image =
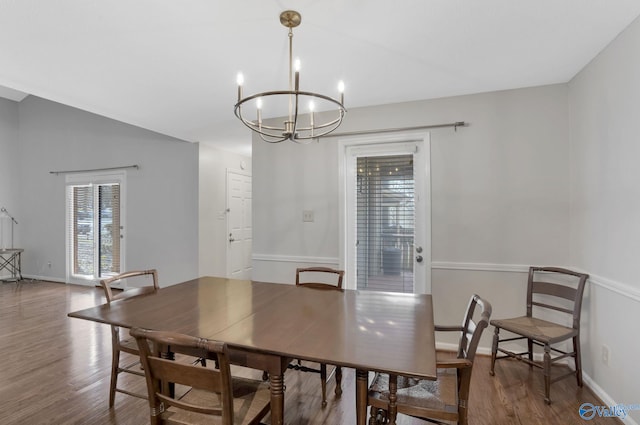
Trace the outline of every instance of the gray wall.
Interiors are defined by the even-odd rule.
[[[341,131],[437,124],[464,120],[471,125],[456,132],[451,128],[431,130],[432,232],[432,256],[435,266],[451,263],[512,265],[553,263],[566,265],[569,260],[569,149],[567,121],[567,90],[565,85],[550,86],[350,110]],[[253,146],[255,228],[254,247],[256,279],[285,280],[295,269],[294,257],[321,257],[336,259],[339,254],[338,237],[338,142],[334,137],[309,145],[286,143],[271,145],[255,140]],[[316,210],[314,223],[302,223],[302,209]],[[273,254],[283,258],[261,259]]]
[[[161,286],[197,277],[198,271],[198,146],[63,105],[31,96],[19,103],[19,151],[13,159],[19,167],[18,173],[9,176],[10,181],[20,187],[19,203],[20,239],[25,252],[23,256],[23,274],[62,281],[65,277],[65,177],[53,175],[48,171],[90,169],[139,164],[139,170],[127,170],[126,191],[126,223],[125,236],[127,269],[158,268]]]
[[[629,404],[636,403],[640,394],[640,369],[636,366],[640,348],[637,337],[640,320],[640,282],[636,273],[640,250],[640,139],[640,19],[636,21],[569,83],[569,92],[572,178],[571,183],[572,204],[571,239],[571,263],[591,274],[589,295],[583,313],[587,315],[582,336],[587,348],[585,355],[585,371],[611,397],[611,401]],[[607,366],[602,360],[603,346],[610,348],[610,360]],[[636,422],[640,422],[640,411],[630,413]]]

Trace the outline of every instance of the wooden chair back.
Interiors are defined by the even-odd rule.
[[[458,358],[465,358],[473,363],[482,332],[488,326],[490,317],[492,312],[492,308],[489,302],[474,294],[470,299],[462,325],[462,333],[459,341],[458,354]],[[476,308],[480,309],[479,314],[476,314]]]
[[[579,329],[583,294],[588,276],[589,275],[562,268],[554,267],[530,267],[528,277],[527,300],[527,317],[534,317],[534,307],[539,307],[552,310],[571,315],[573,329]],[[569,306],[561,302],[563,299],[568,301]]]
[[[342,289],[344,271],[326,267],[309,267],[307,268],[298,268],[296,271],[296,286],[302,286],[323,289]]]
[[[492,311],[492,307],[489,302],[474,294],[470,299],[462,326],[458,349],[458,359],[464,359],[470,366],[461,368],[456,366],[458,377],[458,400],[463,402],[464,408],[459,407],[458,416],[459,423],[467,423],[467,408],[466,408],[469,397],[472,370],[476,352],[483,330],[488,327],[490,318]],[[446,362],[439,362],[438,367],[447,367]]]
[[[106,279],[102,279],[100,283],[104,291],[108,303],[109,303],[118,299],[122,299],[145,294],[157,291],[159,289],[158,278],[158,273],[154,268],[149,270],[131,271],[122,273]],[[146,276],[152,276],[152,285],[139,286],[119,293],[114,293],[112,290],[112,284],[122,280],[137,277],[143,277]]]
[[[318,267],[296,268],[296,286],[312,288],[324,290],[342,290],[344,271],[326,267],[318,266]],[[306,372],[315,372],[320,374],[321,378],[322,404],[323,407],[327,405],[326,391],[328,379],[334,374],[336,379],[335,391],[336,397],[340,397],[342,393],[341,381],[342,379],[342,370],[340,366],[336,366],[333,374],[327,375],[327,363],[320,363],[320,368],[317,369],[303,365],[299,358],[296,362],[289,363],[288,368]]]
[[[104,291],[107,303],[120,299],[123,299],[154,292],[159,289],[158,280],[158,275],[155,269],[150,270],[132,271],[123,273],[101,280],[100,283]],[[113,408],[115,401],[115,396],[117,392],[141,398],[146,398],[144,395],[133,392],[122,387],[118,387],[118,375],[123,372],[140,376],[145,375],[139,370],[137,370],[138,362],[123,366],[120,365],[121,351],[138,357],[138,350],[136,342],[125,335],[121,335],[119,326],[111,325],[112,344],[112,356],[111,379],[109,397],[109,406]],[[136,287],[119,292],[113,291],[112,283],[131,278],[135,278],[136,283]],[[152,284],[142,285],[140,283],[144,277],[152,277]]]
[[[484,330],[489,324],[492,308],[489,302],[474,294],[470,300],[461,325],[455,326],[436,326],[434,330],[460,333],[457,357],[437,358],[438,378],[437,383],[404,377],[396,377],[377,373],[369,389],[368,402],[372,407],[370,421],[370,425],[380,425],[388,423],[395,423],[396,414],[400,413],[424,419],[430,422],[441,423],[448,421],[463,425],[468,424],[468,403],[471,377],[475,356],[480,338]],[[447,379],[447,373],[440,374],[445,369],[455,370],[455,379]],[[390,389],[394,385],[398,392],[394,397],[395,405],[392,409]],[[450,388],[453,380],[455,400],[448,390],[444,395],[441,389]]]
[[[153,331],[137,328],[133,328],[130,333],[137,340],[142,364],[145,371],[152,424],[154,424],[160,414],[170,406],[187,411],[217,416],[221,416],[223,425],[233,425],[234,419],[232,381],[226,345],[224,343],[170,332]],[[174,383],[189,386],[195,389],[202,390],[219,394],[221,404],[214,406],[192,404],[173,398],[166,394],[162,382]],[[205,368],[162,358],[161,353],[167,351],[167,346],[173,351],[180,352],[184,351],[195,352],[199,351],[201,357],[206,357],[211,354],[215,354],[218,361],[219,369]]]

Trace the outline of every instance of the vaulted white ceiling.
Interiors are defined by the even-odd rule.
[[[32,94],[185,140],[214,143],[226,149],[245,152],[250,148],[250,132],[232,114],[237,95],[235,81],[238,70],[244,72],[246,93],[287,88],[287,31],[279,22],[279,12],[291,8],[302,13],[302,25],[294,30],[294,54],[302,59],[301,89],[335,95],[337,80],[345,80],[347,108],[567,82],[640,14],[640,0],[251,0],[232,1],[192,0],[0,0],[0,84],[10,90],[0,91],[0,95],[19,101],[22,93]]]

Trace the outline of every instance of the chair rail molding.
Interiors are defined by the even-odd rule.
[[[492,272],[528,273],[529,265],[490,263],[474,263],[460,262],[432,261],[432,269],[437,270],[471,271]],[[590,273],[586,270],[577,267],[558,265],[554,265],[579,272],[589,274],[588,283],[601,287],[638,302],[640,302],[640,289],[627,284]]]
[[[432,270],[470,271],[491,272],[528,273],[530,265],[518,264],[482,263],[439,261],[432,261]],[[584,273],[589,273],[588,283],[601,287],[638,302],[640,302],[640,288],[636,288],[628,284],[620,282],[600,276],[592,274],[585,270],[571,266],[555,265]],[[253,254],[253,261],[312,264],[332,264],[337,266],[340,260],[336,257],[297,256],[266,254]]]
[[[338,265],[339,261],[337,257],[327,257],[305,256],[274,255],[272,254],[253,254],[252,259],[255,261],[276,262],[295,263],[327,264],[331,264]]]

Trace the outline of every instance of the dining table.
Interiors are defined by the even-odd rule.
[[[367,417],[368,372],[377,372],[436,380],[436,357],[432,297],[428,294],[413,294],[346,289],[330,291],[287,284],[213,277],[200,278],[164,287],[153,293],[124,299],[69,313],[68,316],[126,328],[140,328],[177,332],[197,337],[225,342],[229,349],[232,363],[268,372],[271,396],[271,425],[284,424],[284,374],[290,361],[298,359],[356,369],[356,417],[358,425],[365,425]]]

